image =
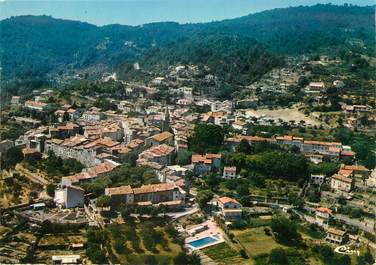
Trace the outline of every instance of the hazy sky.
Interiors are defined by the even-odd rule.
[[[11,16],[24,15],[50,15],[54,17],[84,21],[94,24],[100,25],[117,23],[120,24],[137,25],[146,23],[164,21],[173,21],[182,23],[193,22],[205,22],[225,19],[237,17],[264,10],[275,8],[302,5],[312,5],[318,3],[329,3],[338,4],[349,3],[359,5],[374,5],[376,0],[328,0],[330,1],[322,0],[0,0],[0,20]]]

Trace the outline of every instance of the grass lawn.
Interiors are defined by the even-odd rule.
[[[326,234],[325,231],[324,231],[319,228],[313,227],[307,224],[302,224],[298,226],[298,231],[309,237],[313,239],[317,239],[319,240],[325,237]]]
[[[43,236],[39,243],[39,246],[52,245],[70,245],[76,243],[86,243],[86,239],[84,234],[50,234]]]
[[[251,257],[255,257],[261,254],[266,254],[270,253],[273,249],[284,246],[279,244],[274,240],[272,236],[266,235],[264,231],[264,227],[260,227],[256,228],[251,228],[243,230],[238,230],[232,231],[236,237],[244,247],[247,251],[248,255]]]
[[[242,258],[238,251],[232,248],[226,243],[222,243],[208,248],[204,250],[203,251],[203,252],[217,263],[220,264],[248,264],[246,265],[254,264],[252,259],[246,259]]]

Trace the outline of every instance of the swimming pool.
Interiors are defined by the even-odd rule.
[[[200,249],[205,247],[209,245],[212,245],[216,243],[220,243],[221,240],[216,236],[209,236],[196,240],[192,241],[188,243],[187,244],[192,248],[196,249]]]

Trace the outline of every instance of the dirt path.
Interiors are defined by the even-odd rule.
[[[297,124],[301,121],[305,121],[305,124],[315,126],[313,125],[320,126],[322,123],[310,116],[307,116],[296,108],[285,108],[283,109],[269,110],[269,109],[247,110],[247,114],[253,116],[257,117],[266,116],[270,117],[273,119],[280,119],[286,122],[289,122],[293,120]]]
[[[41,185],[44,186],[50,183],[51,182],[47,180],[39,173],[34,173],[30,171],[24,167],[20,164],[17,164],[16,168],[15,166],[15,171],[23,175],[31,181],[33,182]]]

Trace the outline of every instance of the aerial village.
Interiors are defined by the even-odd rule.
[[[25,128],[15,139],[4,139],[0,144],[0,153],[20,152],[1,173],[1,224],[0,263],[32,262],[54,264],[91,264],[95,263],[126,264],[167,264],[180,253],[194,253],[203,264],[228,264],[255,259],[283,245],[303,244],[314,251],[321,251],[319,246],[328,245],[336,258],[362,254],[365,249],[375,249],[376,171],[358,162],[359,155],[349,142],[341,142],[339,138],[327,137],[329,131],[339,125],[349,131],[366,129],[362,117],[372,118],[374,110],[370,105],[352,104],[343,96],[337,121],[323,117],[319,112],[306,113],[298,106],[285,109],[257,109],[262,93],[284,93],[304,75],[309,80],[302,89],[306,101],[314,107],[330,104],[326,91],[327,87],[345,88],[347,81],[337,80],[325,81],[312,79],[301,66],[274,70],[247,89],[247,93],[241,100],[224,100],[212,99],[189,86],[198,69],[191,65],[181,65],[170,69],[168,74],[154,78],[148,84],[128,83],[116,80],[116,75],[107,76],[99,83],[121,83],[127,98],[119,100],[96,92],[85,96],[76,91],[63,98],[61,91],[49,89],[35,91],[26,97],[22,95],[12,96],[7,109],[7,124]],[[166,87],[170,100],[156,100],[155,96]],[[205,82],[215,82],[216,77],[209,75],[204,77]],[[324,55],[318,63],[325,65],[330,63]],[[158,253],[157,261],[148,253]]]

